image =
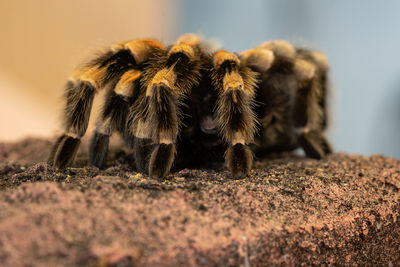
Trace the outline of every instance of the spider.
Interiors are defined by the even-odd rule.
[[[133,150],[137,170],[159,178],[168,175],[175,161],[175,166],[188,167],[225,160],[226,165],[234,177],[244,176],[251,170],[254,154],[261,155],[266,152],[292,150],[301,146],[308,157],[320,159],[332,151],[324,134],[327,123],[326,99],[328,62],[321,52],[296,48],[288,42],[279,40],[266,42],[255,48],[236,54],[223,49],[212,51],[201,38],[193,34],[184,34],[172,45],[167,47],[154,39],[139,39],[116,44],[90,61],[80,66],[72,75],[65,88],[64,133],[56,140],[49,157],[49,163],[58,168],[63,168],[71,164],[79,147],[81,138],[86,132],[94,96],[100,90],[107,90],[101,113],[97,119],[95,132],[90,142],[89,155],[89,164],[100,168],[105,165],[110,137],[114,132],[119,132],[128,147]]]

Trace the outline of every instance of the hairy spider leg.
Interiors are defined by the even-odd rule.
[[[299,142],[306,153],[307,156],[318,159],[322,158],[331,153],[332,149],[326,137],[324,132],[327,126],[326,93],[327,95],[327,73],[329,66],[327,59],[321,52],[303,49],[297,49],[298,58],[309,64],[312,64],[315,71],[314,75],[300,82],[296,97],[294,112],[294,126],[300,128],[299,135]]]
[[[143,69],[149,59],[164,51],[163,45],[155,40],[136,40],[125,43],[122,47],[117,45],[114,49],[119,56],[109,65],[109,74],[116,77],[110,85],[110,89],[106,94],[101,111],[97,119],[95,132],[91,140],[89,151],[89,160],[90,164],[101,168],[105,163],[107,156],[110,136],[116,131],[120,132],[128,146],[132,148],[133,141],[133,137],[128,134],[126,127],[127,116],[130,106],[139,98],[141,80]],[[142,46],[136,43],[144,44],[145,49],[142,49]]]
[[[180,116],[180,110],[179,106],[183,99],[191,89],[199,80],[201,64],[198,57],[199,49],[197,46],[198,41],[198,37],[191,35],[190,36],[184,35],[162,56],[151,62],[145,70],[143,76],[143,83],[144,89],[135,104],[131,107],[128,118],[129,129],[135,137],[134,142],[135,158],[138,169],[142,171],[148,170],[149,175],[153,177],[163,178],[169,173],[175,157],[176,149],[176,143],[181,121]]]
[[[271,122],[269,114],[275,114],[276,127],[276,131],[266,132],[266,135],[277,132],[276,136],[285,136],[284,133],[290,132],[290,139],[297,139],[296,143],[302,147],[308,157],[317,158],[321,158],[331,151],[330,146],[324,135],[324,124],[326,114],[323,110],[322,105],[325,105],[324,99],[325,95],[321,92],[326,88],[326,72],[328,68],[328,62],[322,53],[306,50],[297,49],[288,42],[279,40],[265,42],[258,47],[268,49],[274,53],[275,57],[273,65],[266,73],[262,73],[260,86],[262,93],[269,93],[277,98],[266,105],[266,110],[270,110],[268,115],[260,119],[264,124],[264,122],[269,126],[263,127],[268,130],[272,129]],[[283,144],[291,141],[283,140],[279,142]],[[287,100],[280,101],[279,99],[286,96]],[[292,124],[295,130],[290,130]],[[269,102],[265,98],[263,102]]]
[[[292,115],[294,96],[296,92],[298,82],[295,74],[294,65],[295,49],[290,43],[280,40],[276,40],[263,43],[258,47],[254,49],[255,51],[262,50],[266,50],[273,53],[273,61],[269,63],[269,68],[264,69],[260,67],[260,64],[250,64],[251,68],[259,73],[259,82],[256,88],[257,103],[256,112],[258,118],[261,126],[256,136],[256,154],[262,154],[274,151],[280,151],[291,150],[297,147],[297,137],[294,131]]]
[[[49,163],[54,164],[55,167],[59,168],[63,168],[68,165],[71,164],[78,150],[80,143],[80,139],[86,131],[88,124],[90,111],[92,107],[93,100],[96,90],[92,83],[86,80],[78,80],[80,81],[71,80],[66,84],[65,93],[66,104],[64,108],[64,121],[65,133],[60,137],[58,139],[54,145],[49,159]]]
[[[214,85],[219,92],[215,113],[220,133],[225,141],[229,144],[225,154],[225,161],[228,168],[234,176],[239,177],[248,174],[252,166],[253,156],[252,152],[248,146],[248,144],[253,142],[256,129],[256,117],[254,111],[254,98],[255,94],[254,89],[256,85],[256,73],[240,61],[238,56],[225,50],[219,50],[213,54],[213,66],[212,77]]]
[[[114,45],[111,49],[85,64],[76,70],[72,75],[65,88],[65,95],[66,103],[64,109],[64,124],[65,132],[55,143],[48,161],[56,167],[63,168],[72,163],[79,146],[81,137],[84,135],[87,129],[94,96],[100,90],[115,82],[121,74],[131,68],[132,62],[137,64],[147,58],[152,52],[152,43],[158,44],[158,42],[153,40],[137,40]],[[106,151],[105,146],[108,146],[108,140],[102,139],[100,143],[103,148],[102,151]],[[129,58],[128,62],[120,63],[122,62]]]

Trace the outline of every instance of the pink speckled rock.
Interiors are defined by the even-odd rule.
[[[366,157],[358,155],[336,154],[320,161],[289,155],[256,161],[250,176],[240,180],[233,180],[225,169],[215,170],[193,170],[185,169],[170,175],[163,181],[149,178],[137,173],[131,167],[130,156],[114,149],[109,156],[117,161],[109,161],[109,167],[104,170],[85,167],[85,152],[81,153],[74,167],[61,172],[44,163],[34,164],[36,156],[42,162],[51,142],[45,140],[30,139],[14,144],[0,144],[0,265],[11,266],[258,266],[285,265],[372,265],[395,266],[400,265],[400,160],[376,156]]]

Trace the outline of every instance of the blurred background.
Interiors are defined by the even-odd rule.
[[[400,30],[400,0],[377,1],[355,0],[351,1],[289,0],[201,0],[148,0],[144,1],[120,0],[75,0],[65,1],[43,0],[0,0],[0,141],[16,140],[26,136],[53,136],[60,131],[59,117],[61,110],[63,86],[73,68],[95,51],[118,41],[142,37],[153,37],[168,43],[184,32],[195,32],[205,37],[219,40],[228,50],[239,51],[253,47],[265,40],[285,39],[297,44],[319,49],[327,54],[331,64],[331,121],[329,137],[337,151],[361,153],[368,155],[377,153],[400,158]]]

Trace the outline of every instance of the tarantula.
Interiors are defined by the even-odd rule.
[[[261,155],[265,152],[303,148],[307,156],[319,159],[332,151],[324,133],[327,123],[326,99],[328,62],[322,53],[304,49],[297,49],[288,42],[278,40],[266,42],[255,48],[238,54],[223,50],[211,51],[197,35],[184,34],[174,44],[168,47],[153,39],[140,39],[117,44],[76,70],[66,85],[64,119],[65,132],[56,141],[50,154],[49,162],[58,168],[64,168],[72,162],[80,144],[80,139],[86,132],[94,96],[100,90],[107,89],[105,100],[89,148],[89,163],[100,168],[105,164],[110,135],[118,131],[129,148],[133,149],[137,170],[155,177],[166,177],[175,161],[175,166],[189,167],[225,159],[226,165],[234,176],[245,176],[251,169],[254,153]]]

